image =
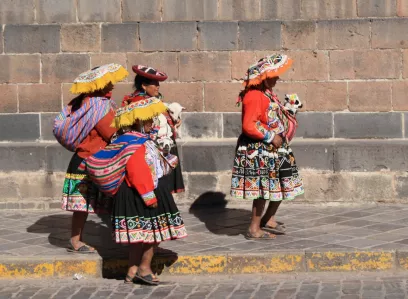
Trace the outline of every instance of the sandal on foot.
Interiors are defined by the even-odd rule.
[[[126,284],[134,284],[134,281],[136,277],[136,275],[132,277],[127,274],[125,279],[124,282]]]
[[[270,226],[266,224],[261,227],[261,229],[262,229],[269,232],[276,234],[280,234],[282,235],[286,233],[286,228],[282,225],[278,223],[277,224],[275,227]]]
[[[84,254],[96,253],[96,250],[94,249],[90,249],[93,247],[89,247],[91,246],[85,244],[77,249],[76,250],[71,241],[70,240],[68,246],[67,251],[70,252]]]
[[[257,237],[253,235],[249,232],[247,232],[245,236],[246,239],[249,240],[272,240],[276,238],[276,236],[269,234],[271,233],[265,232],[259,237]]]
[[[160,282],[159,281],[155,281],[154,278],[155,278],[153,274],[150,274],[143,276],[142,277],[138,271],[135,276],[135,278],[136,278],[147,284],[155,286],[159,285]]]

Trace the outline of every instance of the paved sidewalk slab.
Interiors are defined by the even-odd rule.
[[[408,205],[383,205],[321,206],[294,204],[284,204],[279,211],[278,220],[285,222],[288,232],[270,241],[248,241],[243,236],[248,227],[250,219],[249,205],[244,206],[180,207],[189,235],[186,239],[161,243],[156,255],[155,264],[158,272],[164,271],[171,274],[252,273],[278,273],[332,271],[347,271],[408,269]],[[63,211],[0,211],[0,277],[64,277],[79,273],[95,277],[110,277],[122,274],[126,266],[127,246],[118,246],[111,241],[110,216],[90,215],[85,230],[84,240],[97,248],[99,254],[89,255],[68,254],[65,249],[70,235],[71,214]]]

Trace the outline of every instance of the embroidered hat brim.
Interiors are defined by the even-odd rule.
[[[168,110],[163,102],[159,99],[155,97],[151,97],[130,104],[126,106],[120,108],[116,110],[116,114],[111,126],[119,129],[120,128],[133,125],[137,120],[146,120],[151,119]]]
[[[109,83],[115,84],[121,81],[126,78],[129,74],[125,68],[118,64],[113,63],[104,65],[82,73],[75,79],[70,91],[74,94],[92,93],[93,92],[104,89]]]
[[[261,84],[265,79],[270,78],[281,76],[284,73],[292,66],[293,60],[286,55],[280,54],[273,55],[267,56],[261,59],[254,65],[250,66],[245,76],[243,86],[252,86]]]
[[[151,80],[164,81],[169,77],[164,73],[157,70],[151,67],[140,65],[135,65],[131,67],[133,68],[132,69],[136,74],[149,79]]]

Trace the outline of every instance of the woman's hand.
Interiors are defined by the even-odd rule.
[[[283,140],[281,136],[279,135],[275,135],[274,139],[272,140],[272,144],[276,149],[277,147],[277,149],[281,147],[283,143]]]
[[[157,208],[158,206],[157,202],[149,206],[151,208]]]
[[[179,118],[175,124],[175,128],[177,129],[181,126],[182,120]]]

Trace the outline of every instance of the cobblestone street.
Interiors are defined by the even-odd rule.
[[[333,273],[318,274],[305,274],[293,276],[285,275],[245,275],[227,276],[223,275],[213,276],[182,276],[162,277],[163,285],[156,287],[133,285],[125,285],[119,280],[95,279],[85,279],[77,281],[68,279],[62,280],[0,280],[0,298],[31,298],[35,299],[62,298],[79,299],[84,298],[125,298],[140,299],[144,298],[155,299],[194,299],[211,298],[218,299],[231,298],[236,299],[263,298],[286,299],[292,298],[301,299],[317,298],[322,299],[334,299],[338,298],[351,299],[357,299],[361,298],[374,299],[378,298],[391,299],[407,298],[407,284],[408,274],[404,275],[392,273],[385,274],[365,273],[351,274]]]

